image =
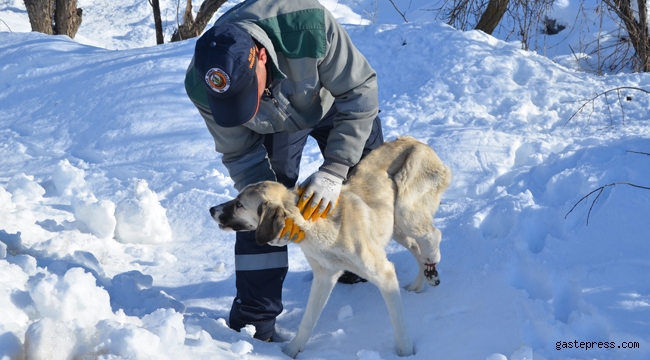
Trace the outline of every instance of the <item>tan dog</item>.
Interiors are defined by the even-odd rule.
[[[433,217],[438,208],[441,196],[451,182],[451,172],[430,147],[410,137],[402,137],[376,148],[358,164],[342,189],[337,206],[327,218],[314,221],[304,220],[296,205],[298,198],[296,189],[289,190],[279,183],[267,181],[250,185],[243,189],[235,199],[210,209],[212,216],[222,229],[241,231],[256,230],[256,242],[261,245],[283,246],[291,242],[286,235],[280,240],[279,235],[285,224],[285,219],[290,218],[305,232],[305,239],[298,244],[312,267],[314,276],[306,308],[296,336],[284,349],[285,354],[293,358],[304,348],[338,278],[344,270],[353,272],[375,284],[385,300],[393,327],[399,355],[408,356],[414,354],[413,342],[408,332],[401,303],[400,291],[393,263],[388,260],[384,248],[392,238],[407,248],[413,255],[419,265],[417,278],[405,289],[421,293],[426,282],[436,287],[440,282],[435,266],[440,260],[441,232],[433,226]]]

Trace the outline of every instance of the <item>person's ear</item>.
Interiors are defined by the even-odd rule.
[[[267,58],[268,55],[265,48],[263,47],[259,47],[258,50],[258,56],[257,54],[258,59],[258,63],[262,64],[260,65],[265,65],[268,59]]]

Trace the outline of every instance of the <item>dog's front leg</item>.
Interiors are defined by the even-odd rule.
[[[314,275],[307,304],[297,333],[293,340],[284,348],[283,352],[291,358],[295,358],[298,353],[303,350],[305,345],[309,339],[321,313],[341,272],[325,268],[321,266],[315,261],[307,257],[308,260],[311,265]]]

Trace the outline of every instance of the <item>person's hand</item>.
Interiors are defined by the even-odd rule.
[[[281,231],[279,237],[280,239],[287,235],[288,240],[297,243],[301,242],[305,238],[305,234],[303,230],[299,226],[295,224],[293,218],[287,218],[285,221],[285,227]]]
[[[341,191],[343,179],[324,171],[317,171],[304,181],[299,187],[298,194],[300,197],[297,206],[305,219],[310,219],[313,221],[320,217],[324,218],[333,211],[337,203]]]

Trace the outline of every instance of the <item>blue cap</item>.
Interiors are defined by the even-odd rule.
[[[256,72],[258,50],[251,36],[240,27],[232,24],[226,24],[212,27],[197,40],[194,53],[195,69],[203,76],[209,104],[216,124],[223,127],[232,127],[242,125],[251,119],[256,114],[259,103],[258,84]]]

